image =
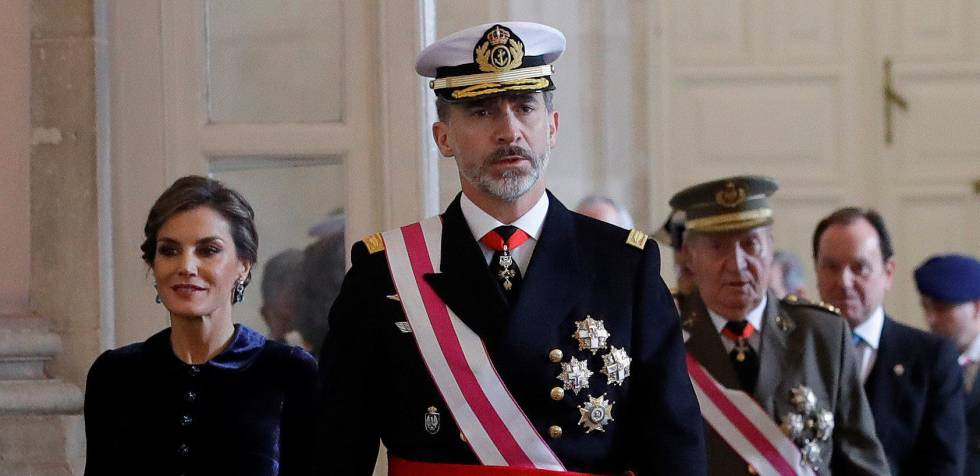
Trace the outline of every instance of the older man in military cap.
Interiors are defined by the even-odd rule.
[[[966,440],[966,475],[980,476],[980,392],[977,388],[977,375],[980,364],[980,261],[970,256],[955,254],[930,257],[916,269],[914,275],[928,324],[932,331],[953,341],[959,352],[958,362],[963,372],[963,378],[966,395],[964,404],[968,436]]]
[[[544,175],[560,124],[551,101],[553,63],[564,49],[564,35],[552,28],[534,23],[508,22],[478,26],[451,35],[426,48],[417,59],[417,72],[432,79],[440,119],[431,128],[442,155],[455,158],[463,191],[441,216],[369,237],[353,246],[351,269],[331,313],[330,328],[321,357],[324,471],[347,475],[371,474],[380,439],[389,450],[390,474],[592,474],[705,474],[705,447],[696,398],[687,376],[679,320],[659,271],[658,247],[647,245],[647,236],[570,212],[545,188]]]
[[[689,368],[708,430],[709,472],[718,475],[757,474],[889,474],[883,451],[874,434],[874,423],[857,374],[857,362],[846,324],[827,307],[792,296],[780,301],[768,288],[768,275],[773,255],[772,210],[767,199],[778,187],[773,179],[760,176],[737,176],[696,185],[677,193],[669,204],[685,213],[686,231],[682,249],[698,290],[685,302],[681,312],[689,356]]]

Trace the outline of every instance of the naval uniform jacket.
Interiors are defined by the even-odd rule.
[[[658,247],[651,243],[642,250],[626,244],[627,231],[569,211],[549,193],[549,206],[542,230],[512,310],[507,303],[462,215],[458,196],[443,215],[442,260],[425,279],[461,320],[481,337],[502,380],[533,426],[568,470],[612,474],[632,470],[640,474],[705,474],[705,456],[700,411],[686,371],[682,340],[674,305],[660,274]],[[413,461],[464,464],[480,464],[460,432],[423,361],[413,335],[395,325],[406,320],[391,279],[384,251],[370,253],[362,241],[352,249],[352,265],[330,314],[330,329],[321,354],[321,383],[325,385],[320,409],[324,440],[320,447],[321,474],[370,475],[374,467],[380,438],[391,454]],[[603,322],[610,335],[608,344],[624,349],[632,359],[631,374],[622,385],[609,386],[600,370],[604,352],[580,351],[573,335],[576,323],[588,315]],[[588,360],[592,376],[578,395],[568,389],[558,401],[551,398],[552,388],[561,386],[561,366],[548,358],[553,348],[561,350],[563,363],[574,357]],[[612,421],[601,431],[586,432],[578,423],[581,416],[578,405],[604,394],[612,403]],[[438,429],[425,425],[430,406],[440,415]],[[549,437],[552,426],[561,427],[561,437]]]
[[[820,444],[823,462],[818,469],[819,475],[889,475],[883,451],[875,436],[872,416],[859,379],[856,356],[846,324],[840,317],[818,306],[798,301],[780,300],[770,291],[763,315],[759,349],[760,368],[756,388],[750,395],[778,425],[781,416],[794,411],[789,397],[791,389],[798,385],[804,385],[813,391],[817,399],[817,407],[833,412],[835,427],[831,441]],[[698,292],[685,299],[682,315],[684,329],[690,334],[686,344],[687,351],[722,385],[728,388],[743,390],[717,331]],[[710,474],[727,476],[749,474],[747,463],[705,422]]]
[[[943,338],[896,322],[886,315],[884,320],[875,361],[864,386],[873,413],[878,436],[885,450],[893,475],[898,476],[923,475],[962,475],[964,468],[966,433],[964,420],[962,371],[957,361],[957,353],[952,343]]]

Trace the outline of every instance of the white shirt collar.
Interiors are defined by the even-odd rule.
[[[512,223],[506,224],[500,222],[480,208],[463,193],[460,202],[463,215],[474,237],[478,241],[489,232],[501,225],[514,225],[526,233],[534,240],[538,240],[546,217],[549,204],[548,194],[544,193],[533,207]]]
[[[965,351],[960,355],[959,360],[960,365],[964,365],[968,362],[980,362],[980,335],[976,336]]]
[[[883,307],[879,306],[871,315],[870,317],[852,330],[852,333],[858,335],[872,349],[877,350],[879,345],[884,319]]]
[[[746,315],[745,319],[752,325],[756,332],[761,332],[761,325],[762,318],[767,302],[768,297],[765,293],[761,302]],[[720,334],[725,325],[729,320],[716,313],[710,309],[708,309],[709,315],[716,329]]]

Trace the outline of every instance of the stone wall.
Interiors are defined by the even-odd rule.
[[[31,158],[31,302],[34,310],[50,322],[51,330],[61,336],[64,351],[52,362],[51,373],[82,387],[89,366],[100,351],[99,317],[100,307],[99,231],[98,227],[96,131],[95,42],[93,0],[33,0],[32,5],[31,52],[31,119],[33,143]]]

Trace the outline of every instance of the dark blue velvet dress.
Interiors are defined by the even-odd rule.
[[[311,474],[315,427],[314,408],[317,379],[315,359],[301,349],[272,342],[246,326],[236,325],[230,347],[203,365],[186,365],[173,354],[170,342],[170,328],[160,332],[145,341],[102,353],[89,371],[85,402],[85,419],[87,438],[86,476],[117,475],[185,475],[290,476]]]

